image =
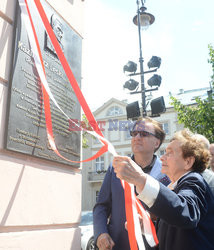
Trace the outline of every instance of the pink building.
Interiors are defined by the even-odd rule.
[[[14,29],[18,25],[15,19],[16,8],[19,8],[18,1],[10,0],[1,0],[0,5],[0,115],[0,249],[29,250],[58,250],[62,249],[69,250],[76,250],[80,249],[81,232],[79,226],[81,211],[81,185],[82,177],[80,164],[73,165],[55,160],[53,152],[46,153],[43,146],[37,146],[37,157],[32,156],[32,151],[25,153],[25,148],[21,154],[23,144],[35,148],[35,140],[39,138],[43,141],[43,138],[34,136],[35,132],[27,130],[23,121],[28,113],[28,118],[34,119],[32,113],[27,105],[33,105],[33,101],[27,91],[32,91],[33,87],[25,91],[25,97],[21,96],[15,102],[17,108],[16,117],[14,121],[8,113],[11,92],[20,88],[15,87],[11,89],[11,76],[14,72],[12,64],[12,58],[14,58],[14,51],[21,48],[13,47]],[[84,1],[80,0],[44,0],[40,2],[48,6],[49,16],[51,11],[57,15],[62,22],[82,40],[83,34],[83,13]],[[65,52],[67,45],[63,37],[67,31],[58,22],[58,40]],[[27,63],[31,63],[29,54],[24,57]],[[50,57],[55,58],[54,51],[50,51]],[[63,145],[60,147],[70,151],[68,146]],[[23,66],[23,72],[27,73],[27,66]],[[16,135],[12,135],[11,129],[15,129]],[[29,81],[29,86],[33,86],[33,80]],[[24,98],[26,106],[21,103]],[[24,92],[19,92],[20,95],[24,95]],[[80,152],[80,144],[78,144],[78,149]],[[32,100],[27,102],[27,97]],[[80,157],[79,151],[76,158]],[[64,32],[61,37],[60,31]],[[57,23],[56,18],[53,22]],[[58,126],[62,126],[61,122]],[[22,47],[23,51],[27,53]]]

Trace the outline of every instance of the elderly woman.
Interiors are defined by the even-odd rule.
[[[213,235],[214,229],[214,197],[208,185],[204,180],[200,173],[204,171],[209,164],[210,156],[209,150],[204,147],[203,143],[198,140],[189,130],[185,129],[176,133],[166,149],[166,154],[162,156],[162,172],[168,175],[172,182],[169,189],[148,175],[139,171],[139,167],[128,157],[115,157],[113,164],[117,177],[135,185],[138,193],[138,198],[142,200],[148,207],[150,212],[156,215],[159,219],[157,223],[157,234],[159,241],[159,245],[157,249],[164,250],[200,250],[204,249],[209,250],[214,249],[214,239]]]

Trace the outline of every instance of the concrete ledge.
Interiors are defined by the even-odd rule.
[[[47,230],[29,231],[13,233],[0,233],[0,249],[9,250],[45,250],[49,249],[54,250],[79,250],[81,249],[80,245],[80,241],[81,233],[79,228],[73,229],[67,229]]]

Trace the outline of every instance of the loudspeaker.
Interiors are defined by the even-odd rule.
[[[135,119],[137,119],[140,115],[140,110],[138,101],[131,103],[126,106],[127,118],[128,119],[130,118],[134,120]]]
[[[159,97],[155,99],[153,99],[150,103],[151,108],[152,116],[155,115],[157,115],[166,111],[166,109],[164,99],[162,95],[161,97]]]

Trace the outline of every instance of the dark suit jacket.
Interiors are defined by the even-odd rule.
[[[190,172],[179,180],[173,192],[166,187],[160,184],[160,191],[154,204],[149,210],[160,218],[157,224],[157,234],[159,241],[159,250],[214,250],[214,197],[208,185],[200,174],[194,172]]]
[[[94,233],[95,243],[99,235],[103,233],[109,233],[115,243],[114,250],[130,250],[130,246],[129,243],[127,230],[125,228],[126,216],[125,212],[125,208],[124,191],[120,181],[117,177],[111,164],[105,176],[99,195],[98,200],[94,208],[93,213]],[[158,180],[162,181],[167,184],[166,179],[169,181],[168,177],[160,173],[161,167],[160,159],[156,159],[155,165],[153,166],[157,169],[151,171],[151,175]],[[109,224],[107,222],[110,215]]]

